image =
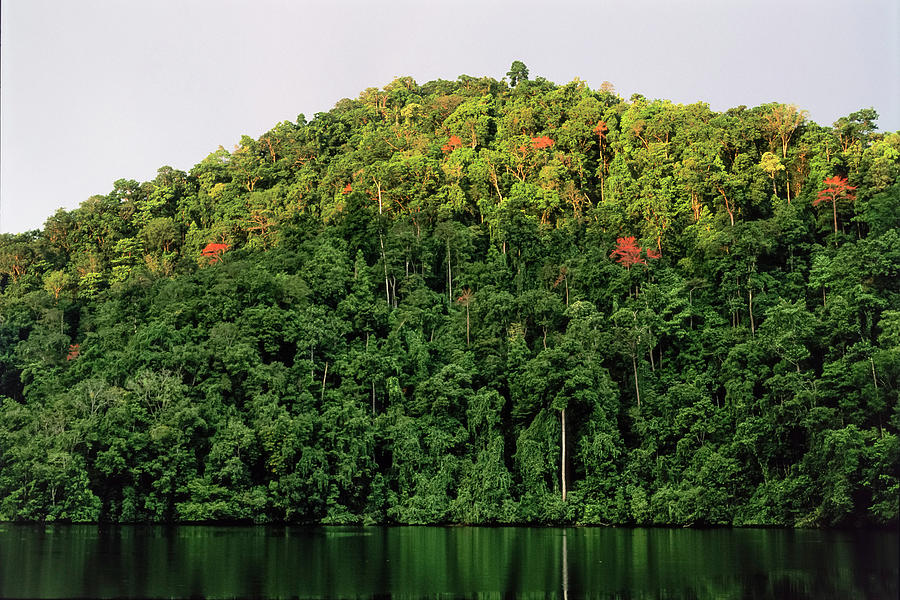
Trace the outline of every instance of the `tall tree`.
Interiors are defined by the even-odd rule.
[[[511,65],[510,70],[507,74],[508,79],[509,77],[511,87],[516,87],[520,82],[528,80],[529,70],[523,62],[516,60]]]
[[[836,175],[830,178],[827,178],[823,181],[824,189],[820,190],[816,198],[813,202],[814,207],[824,203],[831,203],[833,208],[833,219],[834,233],[838,234],[837,207],[838,201],[852,201],[856,198],[852,192],[857,189],[855,186],[851,186],[846,178]],[[837,244],[836,238],[834,243]]]

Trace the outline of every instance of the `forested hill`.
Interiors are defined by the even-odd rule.
[[[795,106],[776,103],[717,112],[702,103],[685,106],[635,95],[625,101],[607,84],[594,91],[579,81],[557,86],[515,63],[506,80],[467,77],[418,84],[408,77],[339,102],[330,112],[279,124],[262,136],[212,153],[187,173],[164,166],[152,182],[116,181],[111,192],[50,216],[42,230],[0,238],[0,520],[147,521],[235,520],[340,523],[546,523],[836,526],[897,523],[900,411],[900,133],[877,134],[874,109],[863,109],[824,128]]]

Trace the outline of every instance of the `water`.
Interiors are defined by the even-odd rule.
[[[0,524],[0,598],[78,598],[305,597],[373,598],[378,597],[491,597],[704,598],[897,598],[898,588],[898,534],[885,532],[575,528],[473,528],[469,527],[321,528],[193,526],[165,527],[148,526],[26,525]]]

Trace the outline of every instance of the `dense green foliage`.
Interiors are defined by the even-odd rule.
[[[516,63],[509,74],[514,83],[468,77],[420,85],[404,77],[307,120],[282,123],[256,140],[245,136],[231,153],[221,148],[186,173],[164,166],[152,182],[117,181],[110,193],[49,217],[43,230],[0,238],[0,519],[150,521],[229,519],[291,522],[753,524],[822,526],[897,522],[900,411],[900,133],[876,134],[874,109],[861,110],[827,128],[808,121],[796,107],[780,104],[715,112],[705,105],[619,97],[606,85],[596,92],[578,81],[558,87]],[[229,245],[227,251],[202,253],[213,242]]]

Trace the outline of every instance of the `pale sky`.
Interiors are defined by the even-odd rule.
[[[0,16],[0,233],[37,229],[59,207],[74,208],[93,194],[108,194],[115,179],[150,180],[163,164],[187,171],[220,145],[230,150],[244,133],[256,138],[279,122],[328,110],[339,100],[407,74],[420,83],[439,78],[454,80],[461,74],[503,78],[513,60],[523,60],[532,74],[563,84],[578,77],[595,89],[607,79],[626,100],[634,92],[679,103],[708,102],[714,110],[779,101],[808,109],[811,119],[825,126],[859,108],[875,107],[882,132],[900,130],[900,2],[896,0],[511,0],[382,1],[194,0],[2,0]]]

